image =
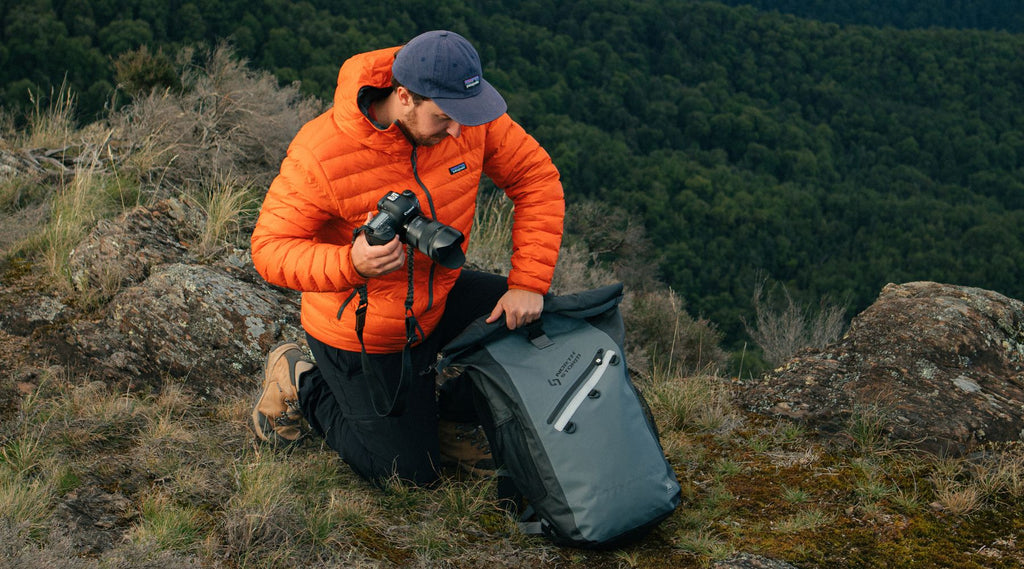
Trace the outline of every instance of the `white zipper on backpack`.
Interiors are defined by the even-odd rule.
[[[613,350],[602,350],[596,355],[590,366],[590,374],[557,415],[553,426],[558,431],[564,431],[575,413],[601,380],[604,374],[616,355]]]

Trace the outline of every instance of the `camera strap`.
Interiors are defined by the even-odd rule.
[[[407,392],[412,382],[414,373],[411,352],[411,347],[416,341],[426,337],[413,312],[414,288],[413,263],[414,252],[412,246],[407,246],[408,286],[405,308],[405,320],[406,342],[402,351],[402,368],[398,383],[390,403],[379,401],[383,397],[388,397],[387,383],[378,374],[366,350],[363,334],[368,306],[368,294],[366,284],[355,288],[359,295],[359,303],[356,308],[355,330],[361,346],[361,361],[364,373],[370,381],[369,390],[370,399],[376,413],[381,417],[395,417],[404,414]]]

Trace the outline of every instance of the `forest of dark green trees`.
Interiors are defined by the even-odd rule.
[[[881,27],[890,26],[903,29],[923,29],[935,27],[961,29],[1001,30],[1018,33],[1024,31],[1024,12],[1017,0],[947,0],[937,1],[907,0],[890,0],[883,2],[872,0],[721,0],[727,5],[750,5],[762,10],[773,10],[806,18],[845,24],[871,25]]]
[[[1011,3],[964,0],[952,3],[900,2],[930,8],[904,11],[921,21],[878,21],[879,14],[896,12],[883,0],[863,0],[829,15],[827,7],[851,5],[816,2],[807,20],[788,13],[784,2],[761,2],[761,7],[678,0],[523,0],[304,1],[276,0],[0,0],[0,104],[15,117],[30,107],[29,92],[41,101],[64,81],[77,93],[82,121],[92,120],[145,87],[174,87],[174,74],[155,72],[128,82],[116,69],[144,45],[153,60],[172,62],[182,47],[228,39],[239,57],[276,74],[283,84],[300,80],[304,93],[330,101],[339,64],[355,52],[398,44],[426,29],[450,28],[470,38],[481,52],[487,78],[505,94],[512,115],[543,143],[562,172],[568,201],[603,201],[644,223],[661,278],[685,299],[688,311],[710,318],[734,344],[740,342],[755,285],[766,276],[806,303],[826,296],[849,303],[848,317],[868,306],[887,282],[931,280],[986,288],[1024,299],[1024,35],[1011,33],[1021,20]],[[1004,31],[953,28],[995,28],[985,22],[1002,22]]]

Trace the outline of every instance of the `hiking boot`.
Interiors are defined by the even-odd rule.
[[[439,423],[439,431],[440,449],[442,465],[455,466],[472,476],[483,477],[493,476],[496,472],[496,467],[490,449],[488,441],[482,427],[471,423],[460,423],[442,419]]]
[[[298,401],[299,379],[301,374],[314,368],[314,364],[306,359],[298,345],[294,343],[284,343],[275,347],[267,356],[262,387],[258,393],[256,403],[252,413],[254,431],[258,438],[275,445],[288,446],[299,443],[310,431],[301,414]]]

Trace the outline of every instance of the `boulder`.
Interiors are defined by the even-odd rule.
[[[884,436],[937,453],[963,454],[987,442],[1017,441],[1024,438],[1024,303],[997,293],[976,288],[927,282],[886,285],[875,303],[855,318],[843,339],[823,349],[803,351],[781,367],[741,387],[736,396],[743,406],[758,413],[796,420],[825,435],[846,433],[852,420],[873,421]]]
[[[268,285],[254,270],[248,251],[224,246],[215,259],[197,259],[187,248],[195,236],[192,228],[202,226],[201,212],[179,200],[168,199],[151,206],[137,206],[114,220],[100,222],[69,258],[73,281],[80,291],[100,290],[109,296],[92,318],[71,318],[63,334],[76,367],[85,364],[96,378],[136,387],[157,387],[167,377],[180,379],[200,392],[213,394],[233,385],[249,385],[250,376],[260,373],[265,355],[280,340],[302,340],[298,311],[299,294]]]
[[[173,198],[164,200],[150,207],[136,206],[114,220],[101,220],[85,239],[69,255],[69,266],[72,280],[77,290],[82,292],[97,288],[117,288],[141,282],[148,276],[152,267],[187,259],[186,242],[193,236],[185,228],[196,223],[189,218],[194,218],[198,213],[183,202]]]
[[[273,345],[285,339],[300,339],[297,296],[266,285],[239,279],[221,267],[175,263],[156,267],[145,281],[120,291],[110,303],[103,318],[93,322],[75,322],[72,341],[101,368],[109,379],[130,379],[141,384],[158,385],[165,375],[185,380],[190,386],[212,394],[257,374],[262,368],[264,357]]]

